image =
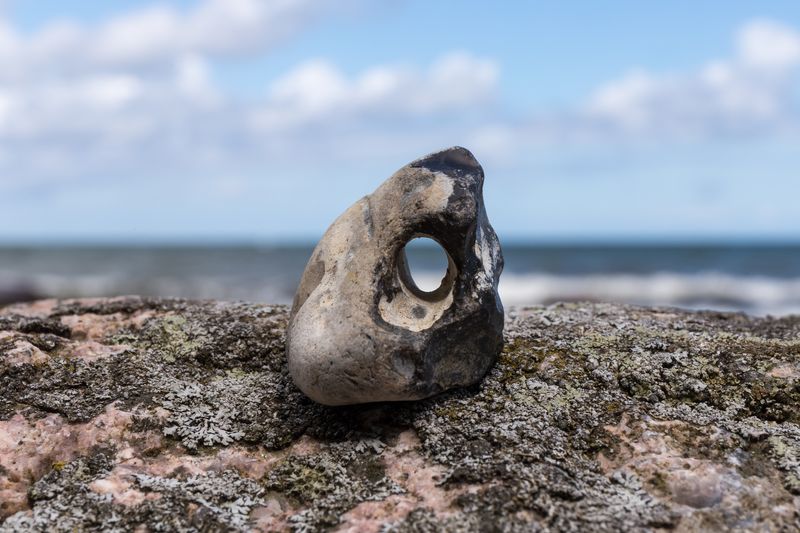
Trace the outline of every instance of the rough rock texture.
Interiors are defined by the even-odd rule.
[[[526,531],[715,530],[798,531],[800,516],[800,317],[776,319],[595,304],[573,304],[511,311],[507,317],[504,350],[481,384],[420,401],[328,408],[308,400],[290,381],[283,351],[288,309],[263,305],[126,298],[94,301],[44,301],[0,310],[0,531],[152,530],[157,531],[276,530],[401,531]]]
[[[471,385],[481,379],[496,358],[502,347],[503,309],[496,289],[503,266],[499,243],[484,210],[482,191],[484,176],[482,168],[467,149],[456,147],[426,156],[405,166],[384,182],[376,191],[355,203],[331,225],[315,249],[306,268],[293,305],[287,337],[287,354],[290,373],[298,387],[314,400],[329,406],[381,401],[421,399],[457,386]],[[430,292],[419,290],[409,272],[403,247],[412,239],[423,235],[440,243],[448,257],[448,267],[440,288]]]

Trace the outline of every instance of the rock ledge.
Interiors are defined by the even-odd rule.
[[[254,304],[132,298],[97,300],[44,301],[0,309],[0,531],[148,530],[453,531],[726,529],[789,531],[800,527],[800,317],[756,319],[744,315],[641,308],[607,304],[566,304],[508,312],[503,354],[481,384],[418,402],[331,408],[312,403],[293,386],[286,370],[284,347],[288,308]]]

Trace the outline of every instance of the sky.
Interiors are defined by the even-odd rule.
[[[501,240],[682,240],[800,240],[800,2],[786,1],[563,2],[246,0],[129,1],[0,0],[0,242],[267,242],[317,239],[339,214],[407,162],[452,144],[469,148],[484,166],[487,212]]]

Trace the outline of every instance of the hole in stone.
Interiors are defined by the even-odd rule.
[[[437,290],[442,284],[447,272],[449,262],[447,252],[434,240],[427,237],[418,237],[409,241],[404,248],[409,273],[416,287],[423,292],[432,292]]]

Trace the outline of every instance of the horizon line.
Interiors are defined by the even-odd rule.
[[[51,239],[37,238],[27,239],[0,239],[0,249],[65,248],[305,248],[315,246],[322,236],[317,237],[282,237],[278,238],[178,237],[65,238]],[[500,239],[502,247],[548,247],[571,246],[575,247],[608,246],[684,246],[688,247],[705,246],[727,246],[748,247],[771,246],[800,246],[800,237],[792,236],[725,236],[715,235],[698,236],[655,236],[512,236]]]

